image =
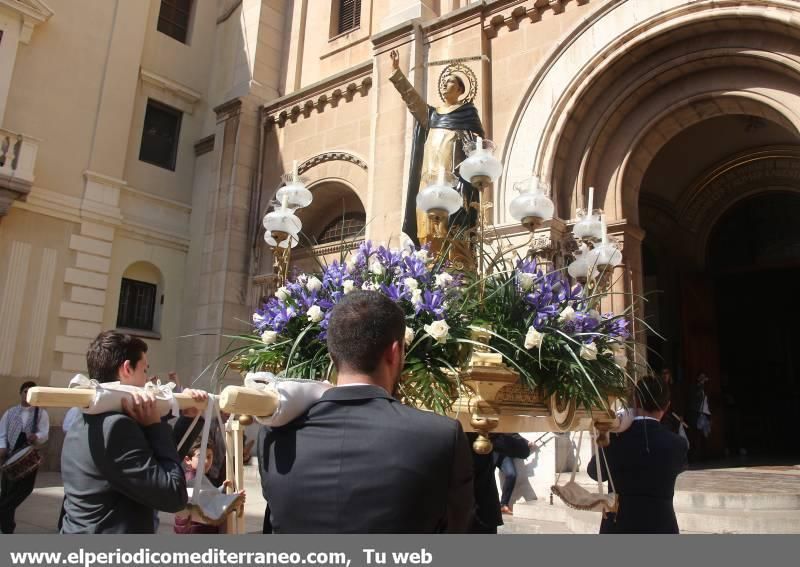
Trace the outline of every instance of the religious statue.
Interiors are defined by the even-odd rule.
[[[469,205],[478,200],[478,190],[456,173],[457,166],[465,159],[464,142],[485,136],[477,110],[472,102],[477,89],[477,80],[469,67],[460,63],[452,63],[446,66],[439,77],[439,92],[444,105],[437,107],[429,106],[414,88],[400,69],[398,52],[394,49],[390,54],[394,72],[389,78],[402,97],[416,121],[414,130],[403,232],[415,241],[426,242],[434,232],[424,213],[416,210],[416,195],[425,186],[428,177],[438,177],[442,170],[456,177],[456,188],[464,198],[464,206],[449,218],[449,222],[454,231],[474,228],[477,222],[477,210]],[[470,84],[468,91],[460,74],[463,74]]]

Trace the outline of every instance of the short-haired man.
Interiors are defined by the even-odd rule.
[[[155,531],[154,510],[177,512],[185,507],[187,500],[185,476],[170,426],[161,419],[153,397],[143,391],[134,395],[132,401],[123,400],[124,413],[110,412],[94,415],[82,414],[66,434],[62,454],[61,464],[65,495],[62,533],[151,533]],[[119,381],[123,385],[144,386],[148,378],[147,344],[138,338],[112,331],[105,331],[93,340],[87,353],[87,365],[89,377],[103,383]],[[199,400],[208,398],[204,391],[184,391]]]
[[[37,385],[31,381],[26,381],[19,387],[20,404],[14,406],[4,413],[0,421],[0,464],[17,452],[30,446],[35,447],[40,446],[47,442],[49,431],[49,416],[45,410],[31,407],[27,401],[27,393],[29,388]],[[12,479],[4,472],[0,481],[0,532],[7,534],[13,533],[16,527],[15,518],[15,510],[33,491],[37,474],[37,468],[19,479]]]
[[[603,468],[604,479],[612,478],[618,497],[618,513],[606,516],[601,523],[600,533],[680,533],[673,506],[673,496],[677,476],[687,468],[687,456],[688,446],[686,440],[670,431],[659,422],[670,405],[670,387],[658,377],[649,376],[639,380],[634,390],[634,399],[636,415],[630,428],[620,434],[611,434],[611,443],[604,451],[608,466]],[[594,456],[586,468],[589,475],[596,480],[597,460]]]
[[[375,291],[353,291],[334,307],[328,324],[328,349],[338,372],[337,387],[329,389],[303,416],[280,428],[262,428],[259,437],[260,471],[264,496],[268,502],[272,529],[277,533],[409,533],[462,532],[468,529],[473,509],[472,465],[469,445],[458,421],[406,406],[394,398],[404,364],[405,319],[401,310],[388,298]]]

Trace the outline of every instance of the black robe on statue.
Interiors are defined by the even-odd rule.
[[[409,173],[409,180],[403,226],[403,232],[407,235],[418,245],[416,209],[416,198],[420,187],[425,145],[430,128],[466,131],[483,138],[484,133],[477,109],[472,103],[468,102],[447,114],[439,114],[434,107],[428,106],[428,128],[424,127],[419,121],[415,122]],[[474,227],[477,223],[477,212],[473,209],[466,211],[463,207],[449,218],[450,227]],[[458,175],[456,189],[466,198],[468,203],[477,200],[477,189]],[[461,139],[458,140],[453,164],[458,165],[465,157]]]

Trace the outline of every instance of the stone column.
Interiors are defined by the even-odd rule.
[[[633,303],[634,307],[632,315],[642,319],[644,315],[644,305],[642,300],[643,286],[642,255],[642,244],[645,234],[644,230],[635,225],[623,221],[609,224],[609,235],[618,239],[623,255],[623,263],[615,269],[612,275],[612,294],[602,305],[604,310],[620,313],[629,307]],[[646,363],[646,329],[633,319],[630,330],[634,333],[633,337],[641,347],[637,346],[635,363],[640,364]]]
[[[260,101],[251,96],[234,99],[215,108],[217,119],[215,138],[216,161],[211,174],[216,181],[208,195],[208,205],[199,267],[197,296],[195,300],[196,312],[193,334],[196,334],[192,356],[191,375],[195,379],[205,367],[224,351],[231,341],[222,335],[234,335],[249,332],[251,316],[248,299],[249,257],[251,246],[248,227],[252,191],[256,176]],[[201,387],[209,385],[211,377],[209,373],[196,384]]]

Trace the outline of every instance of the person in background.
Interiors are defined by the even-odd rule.
[[[677,476],[687,468],[687,457],[688,447],[686,441],[663,426],[660,422],[670,405],[670,388],[658,377],[648,376],[638,381],[634,391],[634,401],[636,416],[630,428],[620,433],[612,433],[609,446],[604,449],[605,459],[601,459],[604,481],[611,477],[618,496],[618,511],[603,518],[600,528],[600,534],[653,533],[680,533],[673,506],[674,490]],[[595,454],[587,466],[587,471],[590,477],[597,480],[597,458]]]
[[[19,391],[20,403],[7,410],[0,419],[0,464],[19,451],[27,447],[39,447],[47,443],[49,432],[49,416],[44,409],[31,407],[27,401],[28,389],[37,385],[33,382],[27,381],[22,384]],[[37,469],[21,478],[13,480],[3,473],[0,482],[0,531],[5,534],[13,534],[16,527],[15,511],[33,491],[37,474]]]
[[[217,526],[203,523],[192,520],[190,516],[179,512],[175,516],[174,532],[177,534],[215,534],[224,533],[223,525]],[[185,477],[187,485],[191,485],[194,481],[198,473],[199,461],[201,446],[201,439],[196,439],[189,452],[184,458]],[[211,469],[214,459],[214,448],[210,441],[206,448],[206,454],[204,466],[205,474]],[[223,492],[233,483],[229,480],[225,480],[219,488],[220,492]]]
[[[500,500],[500,509],[502,514],[513,515],[511,499],[516,483],[517,478],[516,467],[514,459],[527,459],[535,445],[517,433],[511,434],[498,434],[492,438],[494,447],[493,454],[494,466],[500,470],[503,476],[502,493]]]

